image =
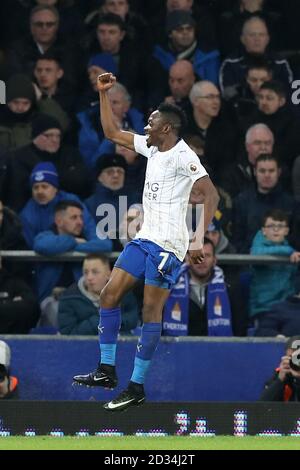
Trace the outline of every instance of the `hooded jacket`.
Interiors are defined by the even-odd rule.
[[[58,320],[60,333],[64,335],[97,335],[99,322],[99,301],[87,291],[84,284],[83,278],[81,278],[78,283],[73,285],[64,293],[59,302],[59,307]],[[130,293],[124,297],[121,305],[122,315],[121,333],[127,334],[137,326],[138,318],[138,309],[134,294]]]

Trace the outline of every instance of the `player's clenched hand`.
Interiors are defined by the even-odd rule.
[[[205,258],[204,252],[202,248],[201,249],[193,250],[190,249],[188,252],[190,260],[191,260],[192,264],[199,264],[203,262]]]
[[[105,73],[98,76],[97,85],[98,90],[99,92],[103,91],[107,91],[112,88],[116,81],[116,77],[111,73]]]

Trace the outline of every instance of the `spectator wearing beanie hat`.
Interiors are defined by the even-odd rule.
[[[109,204],[115,209],[117,216],[117,232],[118,230],[118,221],[122,220],[125,213],[132,204],[139,202],[135,193],[129,193],[125,186],[125,182],[127,166],[125,159],[121,155],[115,154],[106,154],[108,155],[103,155],[98,159],[95,170],[97,177],[97,185],[94,193],[90,198],[85,201],[87,207],[97,223],[103,218],[96,216],[98,206]],[[121,197],[127,198],[123,202]]]
[[[111,54],[105,53],[99,53],[91,56],[88,61],[87,66],[87,75],[89,79],[86,85],[85,90],[82,96],[78,97],[77,104],[77,111],[82,112],[94,107],[99,101],[99,95],[97,85],[97,79],[100,74],[109,72],[116,75],[117,71],[117,66]]]
[[[69,119],[58,103],[51,99],[41,100],[37,100],[34,86],[28,76],[23,74],[15,74],[7,81],[7,94],[6,98],[7,104],[0,107],[0,144],[10,150],[21,147],[29,143],[31,139],[31,130],[32,122],[38,112],[43,112],[57,117],[65,130],[68,126]]]
[[[79,35],[65,36],[62,34],[60,26],[60,15],[58,11],[54,6],[46,5],[36,5],[30,12],[29,25],[29,33],[21,38],[11,42],[7,54],[7,61],[10,69],[17,72],[21,71],[25,71],[29,76],[33,76],[33,71],[37,60],[47,54],[59,55],[67,78],[77,86],[77,78],[81,75],[80,64],[81,66],[80,55],[82,58],[82,51],[79,44]],[[45,24],[50,26],[46,28],[40,26]],[[33,2],[27,2],[32,4]]]
[[[101,74],[107,72],[113,73],[115,76],[117,72],[117,66],[111,54],[105,53],[100,53],[95,55],[94,55],[89,59],[88,66],[88,72],[90,81],[94,91],[98,93],[97,82],[97,77]]]
[[[96,230],[94,220],[87,209],[78,197],[74,194],[66,192],[60,189],[59,180],[59,176],[56,167],[50,162],[43,162],[36,165],[33,169],[28,182],[28,186],[30,187],[32,196],[20,214],[23,227],[23,234],[30,249],[33,249],[35,237],[40,233],[49,230],[52,226],[54,222],[54,214],[56,205],[62,201],[74,201],[80,203],[83,208],[83,219],[85,230],[86,238],[90,239],[95,236]]]
[[[166,40],[168,37],[168,43],[155,45],[153,53],[148,63],[148,77],[149,89],[152,90],[150,94],[150,106],[157,105],[158,101],[163,101],[164,97],[168,95],[168,76],[170,68],[177,60],[189,60],[193,65],[194,72],[197,78],[201,80],[206,80],[218,85],[218,78],[220,63],[220,54],[218,50],[207,46],[197,39],[196,24],[191,12],[183,10],[174,10],[167,15],[166,22]]]
[[[9,173],[10,177],[8,187],[7,204],[18,212],[25,206],[31,195],[28,184],[29,178],[33,169],[38,163],[47,162],[54,164],[58,172],[61,188],[66,191],[75,194],[80,197],[85,197],[90,194],[89,187],[89,177],[88,172],[84,165],[81,155],[76,148],[62,144],[62,133],[60,123],[53,117],[44,114],[40,114],[35,117],[32,126],[32,143],[13,152],[9,159],[10,163]]]

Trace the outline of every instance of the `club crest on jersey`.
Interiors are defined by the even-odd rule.
[[[191,172],[196,173],[194,172],[198,171],[198,169],[197,165],[192,163],[189,167]]]

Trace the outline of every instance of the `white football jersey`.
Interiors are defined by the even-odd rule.
[[[183,261],[189,246],[189,235],[186,223],[186,217],[191,190],[194,183],[201,178],[207,176],[207,172],[201,164],[198,157],[182,139],[170,151],[160,152],[157,147],[147,147],[147,136],[135,135],[134,144],[136,152],[148,158],[143,197],[144,221],[141,230],[137,233],[136,238],[149,240],[155,243],[165,250],[174,253],[179,260]]]

